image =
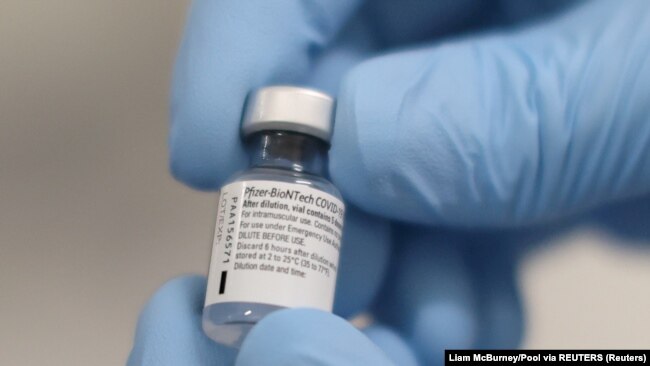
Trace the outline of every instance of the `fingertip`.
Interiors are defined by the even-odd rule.
[[[229,362],[235,357],[233,352],[212,342],[202,331],[201,322],[201,313],[205,293],[206,279],[202,276],[189,275],[172,279],[159,288],[147,303],[139,317],[133,349],[128,360],[128,365],[173,365],[190,364],[194,365]]]
[[[200,314],[205,294],[206,284],[206,277],[198,275],[184,275],[172,279],[163,284],[154,294],[148,302],[142,314],[153,313],[157,313],[170,310],[183,310],[179,313],[183,315],[192,314]]]
[[[375,324],[363,329],[363,333],[381,349],[386,353],[389,358],[397,365],[404,366],[417,366],[418,364],[415,354],[407,342],[391,329],[381,325]]]
[[[476,310],[471,304],[453,299],[447,300],[435,300],[424,303],[417,309],[413,317],[413,327],[410,338],[423,359],[429,364],[442,365],[444,360],[444,349],[465,349],[472,348],[477,337],[478,329],[478,320],[476,316]]]
[[[189,131],[186,128],[170,138],[169,168],[172,175],[176,180],[194,189],[205,191],[218,190],[229,177],[235,172],[246,167],[246,156],[239,140],[239,135],[234,133],[229,142],[223,141],[225,137],[216,137],[212,139],[207,139],[203,137],[197,138],[190,136],[179,136],[187,133],[191,134],[208,134],[213,127],[198,128]],[[170,141],[176,137],[179,141]]]
[[[214,175],[207,173],[211,168],[207,167],[203,164],[197,164],[195,159],[193,164],[191,159],[187,159],[179,156],[180,153],[175,151],[170,154],[169,163],[169,169],[171,174],[174,179],[192,188],[205,191],[218,189],[219,182]]]

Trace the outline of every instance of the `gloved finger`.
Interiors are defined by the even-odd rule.
[[[517,266],[519,262],[519,255],[520,243],[516,241],[516,237],[510,238],[497,234],[481,233],[470,238],[471,244],[466,250],[472,280],[478,304],[478,320],[478,330],[475,348],[492,349],[514,349],[519,347],[523,337],[524,317],[519,288],[517,281]]]
[[[371,216],[349,205],[346,210],[344,228],[340,256],[335,298],[334,312],[343,317],[349,317],[367,309],[376,296],[384,277],[391,249],[391,240],[390,223],[386,220]]]
[[[232,349],[220,346],[212,341],[203,333],[201,325],[201,317],[206,286],[206,279],[201,276],[184,276],[169,281],[158,290],[150,300],[143,310],[139,318],[135,338],[134,346],[129,357],[127,364],[131,366],[152,365],[229,365],[234,361],[235,353]]]
[[[509,226],[533,222],[587,209],[609,201],[641,194],[650,190],[650,60],[647,56],[650,30],[650,2],[641,0],[620,2],[588,2],[556,19],[527,30],[478,38],[469,38],[433,47],[384,56],[363,63],[351,70],[343,82],[339,96],[331,159],[332,177],[345,196],[363,209],[392,218],[421,223],[439,223],[468,226]]]
[[[416,357],[411,348],[405,340],[394,331],[388,327],[377,324],[374,324],[364,329],[363,328],[363,333],[374,343],[392,360],[395,365],[406,366],[417,366],[418,364]]]
[[[453,349],[472,348],[476,343],[479,325],[476,294],[463,251],[464,241],[454,234],[437,232],[433,229],[420,227],[404,227],[396,231],[396,250],[383,289],[374,305],[375,314],[380,321],[395,328],[413,347],[424,365],[442,365],[444,361],[444,349]]]
[[[393,365],[389,358],[385,355],[381,349],[345,320],[335,315],[314,309],[288,309],[275,312],[267,316],[253,328],[243,343],[235,364],[239,366],[310,364],[339,366],[344,365]]]
[[[170,167],[175,177],[188,185],[202,189],[217,189],[230,174],[244,166],[245,157],[239,142],[240,115],[246,94],[253,88],[270,83],[295,83],[303,80],[318,54],[331,40],[357,7],[361,0],[280,1],[195,0],[191,8],[184,36],[175,66],[171,98]]]

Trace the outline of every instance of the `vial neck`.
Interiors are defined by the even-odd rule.
[[[285,131],[263,131],[250,136],[247,141],[248,150],[250,155],[250,163],[251,167],[258,167],[280,169],[322,176],[327,175],[328,161],[327,153],[330,146],[327,143],[317,138],[303,134]]]

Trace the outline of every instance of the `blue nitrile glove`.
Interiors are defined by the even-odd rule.
[[[247,164],[239,136],[240,115],[246,94],[256,87],[272,84],[312,85],[338,95],[338,105],[331,157],[331,176],[350,204],[342,248],[335,312],[345,317],[371,308],[381,323],[363,335],[334,316],[306,310],[287,310],[271,315],[254,328],[242,347],[239,364],[383,364],[390,359],[401,365],[413,364],[412,349],[422,364],[441,364],[443,348],[518,346],[523,323],[514,274],[518,246],[545,230],[540,225],[582,213],[603,204],[650,194],[650,2],[643,0],[575,2],[557,1],[410,0],[406,1],[314,0],[195,0],[175,69],[172,94],[171,169],[176,178],[195,188],[217,190],[227,177]],[[140,318],[131,364],[184,365],[222,364],[232,356],[202,335],[199,318],[205,282],[194,277],[170,282],[152,299]],[[403,222],[391,233],[389,219]]]
[[[400,365],[416,365],[415,359],[407,345],[392,331],[380,326],[372,326],[361,332],[338,316],[318,310],[306,309],[287,309],[270,314],[254,327],[242,345],[237,360],[237,366],[313,364],[326,365],[368,365],[387,366],[396,363]],[[136,344],[128,361],[128,365],[231,365],[236,355],[235,351],[217,344],[206,337],[201,330],[201,316],[206,284],[205,278],[198,276],[186,276],[171,280],[154,295],[140,317],[136,334]]]

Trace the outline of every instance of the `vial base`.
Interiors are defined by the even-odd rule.
[[[202,324],[203,329],[206,335],[217,343],[234,348],[239,348],[247,334],[257,322],[270,313],[277,310],[283,309],[283,307],[262,303],[240,302],[229,302],[209,305],[203,309]]]

